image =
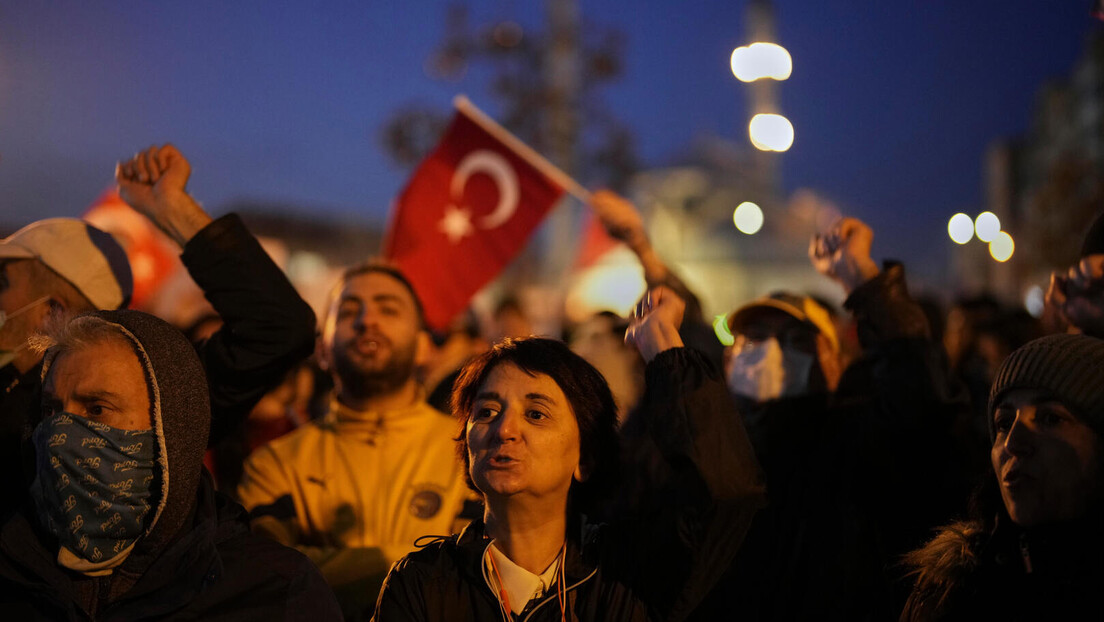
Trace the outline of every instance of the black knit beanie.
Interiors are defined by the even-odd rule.
[[[1061,402],[1077,417],[1104,438],[1104,340],[1078,334],[1062,334],[1047,336],[1030,342],[1013,352],[1002,364],[991,389],[988,407],[990,439],[995,438],[995,430],[992,415],[1003,393],[1015,389],[1036,389],[1045,391]]]

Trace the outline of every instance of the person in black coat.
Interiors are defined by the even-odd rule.
[[[903,266],[889,261],[881,269],[870,256],[873,231],[859,220],[845,218],[811,244],[810,256],[816,269],[839,283],[847,295],[844,305],[854,319],[863,354],[841,371],[838,336],[826,310],[808,297],[779,293],[750,303],[727,316],[734,340],[726,376],[767,479],[767,506],[755,518],[747,539],[728,572],[694,615],[698,621],[733,617],[748,620],[885,620],[897,615],[909,592],[897,566],[900,556],[921,544],[933,528],[946,522],[968,497],[969,487],[960,483],[962,470],[953,450],[952,423],[967,403],[950,378],[941,346],[931,339],[926,318],[907,290]]]
[[[212,219],[185,189],[192,169],[186,158],[171,144],[145,150],[116,168],[121,197],[181,247],[183,264],[224,322],[225,326],[196,348],[209,379],[213,442],[220,440],[239,427],[262,396],[282,381],[286,373],[314,351],[315,314],[235,213]],[[0,323],[0,465],[8,476],[0,482],[0,520],[23,502],[33,460],[27,440],[37,421],[42,357],[26,347],[28,337],[52,323],[90,310],[126,308],[134,285],[126,254],[112,236],[76,219],[48,219],[31,225],[0,242],[0,311],[13,318]]]
[[[1063,334],[1040,338],[1016,350],[1001,366],[989,395],[989,419],[991,474],[976,498],[972,519],[946,526],[932,541],[907,557],[915,571],[916,584],[901,617],[901,621],[970,620],[1104,620],[1104,599],[1099,588],[1104,582],[1104,385],[1100,380],[1104,364],[1104,341],[1087,335]]]
[[[505,340],[466,366],[453,392],[453,413],[462,422],[458,448],[473,488],[483,494],[485,515],[458,535],[433,539],[394,565],[380,594],[373,618],[378,621],[571,620],[685,620],[738,550],[762,492],[750,444],[718,372],[701,354],[683,347],[678,332],[684,305],[669,289],[652,289],[627,335],[647,360],[647,388],[642,402],[649,428],[674,473],[665,508],[642,520],[589,525],[584,515],[611,487],[617,463],[616,413],[611,392],[598,372],[561,342],[537,338]]]
[[[39,339],[40,350],[44,346],[42,416],[32,435],[36,456],[35,479],[29,490],[29,501],[0,527],[0,620],[134,620],[139,619],[340,620],[337,602],[316,567],[300,553],[250,533],[243,509],[215,492],[202,464],[210,420],[208,389],[203,368],[192,346],[180,332],[153,316],[135,311],[111,311],[79,316],[55,334]]]

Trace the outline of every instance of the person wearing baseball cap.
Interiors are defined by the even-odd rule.
[[[856,219],[844,218],[823,235],[814,236],[808,253],[814,268],[841,286],[862,347],[862,355],[843,370],[839,335],[827,309],[808,296],[780,292],[752,301],[717,321],[718,336],[727,330],[732,340],[726,359],[726,381],[743,417],[767,484],[768,504],[757,517],[741,551],[720,584],[698,610],[693,619],[887,619],[899,611],[890,570],[898,555],[914,548],[936,526],[946,521],[966,493],[948,485],[957,472],[923,456],[946,456],[950,445],[949,429],[942,428],[957,413],[940,344],[931,339],[926,316],[907,292],[903,266],[891,261],[880,267],[871,257],[872,229]]]
[[[988,418],[992,472],[976,495],[970,519],[944,527],[933,540],[907,557],[917,581],[900,620],[991,619],[1104,620],[1104,602],[1099,587],[1104,581],[1104,401],[1104,340],[1082,334],[1059,334],[1036,339],[1013,352],[1000,367],[990,392]]]
[[[25,472],[19,448],[26,431],[28,413],[38,410],[41,355],[27,348],[28,337],[44,329],[50,322],[99,309],[113,310],[125,307],[132,293],[132,276],[125,252],[112,236],[81,220],[68,218],[51,218],[32,223],[0,241],[0,448],[0,468],[5,475],[0,482],[0,508],[9,512],[23,496],[25,483],[17,474]]]
[[[23,373],[32,365],[37,356],[32,353],[20,356],[26,349],[24,345],[27,336],[53,313],[64,311],[75,313],[93,310],[112,310],[126,307],[132,292],[132,276],[125,252],[112,236],[81,220],[68,218],[51,218],[32,223],[0,241],[0,270],[3,280],[0,284],[0,367],[13,363]],[[32,330],[19,330],[27,326]]]
[[[758,402],[834,389],[839,379],[839,339],[828,310],[810,297],[783,292],[775,292],[737,309],[726,318],[727,328],[734,337],[734,344],[726,365],[728,386],[735,395]]]

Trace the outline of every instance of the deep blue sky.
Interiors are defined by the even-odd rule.
[[[16,224],[51,215],[78,215],[109,182],[114,161],[154,142],[174,141],[193,161],[193,193],[214,211],[235,198],[273,200],[381,222],[408,172],[391,164],[380,147],[379,128],[390,113],[410,102],[447,109],[452,95],[461,91],[495,112],[479,72],[457,84],[433,81],[422,70],[445,30],[445,2],[425,0],[324,2],[260,1],[119,2],[6,0],[0,9],[0,223]],[[785,188],[812,187],[876,227],[875,252],[921,263],[943,254],[946,218],[957,210],[976,211],[982,200],[981,161],[989,141],[1027,129],[1036,91],[1045,80],[1068,73],[1089,29],[1102,27],[1088,17],[1088,0],[974,1],[776,0],[778,38],[794,57],[795,71],[782,90],[782,108],[796,127],[796,140],[782,167]],[[741,88],[726,66],[732,48],[743,43],[743,1],[580,0],[585,19],[622,30],[626,37],[626,73],[601,95],[635,131],[645,165],[663,165],[701,133],[744,139],[746,118]],[[509,18],[539,30],[544,2],[513,0],[472,0],[470,21],[474,24]]]

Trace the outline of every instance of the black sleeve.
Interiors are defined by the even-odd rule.
[[[407,558],[396,562],[388,574],[378,597],[375,612],[372,618],[372,622],[428,622],[424,605],[425,597],[421,574]]]
[[[883,272],[858,288],[849,296],[843,306],[853,313],[864,354],[844,374],[837,392],[837,403],[852,400],[864,401],[874,399],[881,423],[907,426],[933,424],[946,419],[940,419],[968,402],[963,388],[952,379],[942,345],[932,340],[926,317],[922,310],[908,294],[903,266],[888,262]]]
[[[759,470],[746,431],[718,370],[698,352],[684,347],[661,352],[646,368],[646,389],[640,414],[674,475],[663,493],[669,499],[656,515],[643,520],[613,523],[605,529],[610,546],[603,547],[602,571],[632,584],[634,592],[665,620],[681,620],[688,616],[726,570],[740,546],[756,511],[763,505],[764,493]]]
[[[844,304],[854,314],[865,354],[846,371],[834,398],[835,408],[850,419],[841,422],[855,450],[848,458],[845,476],[856,485],[856,498],[869,506],[869,511],[881,517],[883,545],[891,552],[902,553],[920,543],[932,527],[944,522],[964,506],[970,480],[967,461],[955,436],[956,422],[969,412],[969,399],[964,387],[952,376],[942,345],[931,338],[925,315],[908,294],[902,265],[888,264],[882,274],[854,291]]]
[[[282,380],[286,373],[314,351],[315,317],[311,308],[298,294],[285,276],[235,214],[228,214],[211,223],[185,244],[182,260],[190,274],[224,322],[223,327],[197,348],[209,381],[212,412],[211,432],[209,445],[213,445],[242,422],[259,399]]]
[[[930,331],[926,317],[921,309],[909,295],[903,265],[898,262],[886,262],[881,273],[855,289],[844,302],[844,307],[852,313],[858,325],[858,334],[864,349],[870,349],[892,340],[906,338],[930,340]]]

